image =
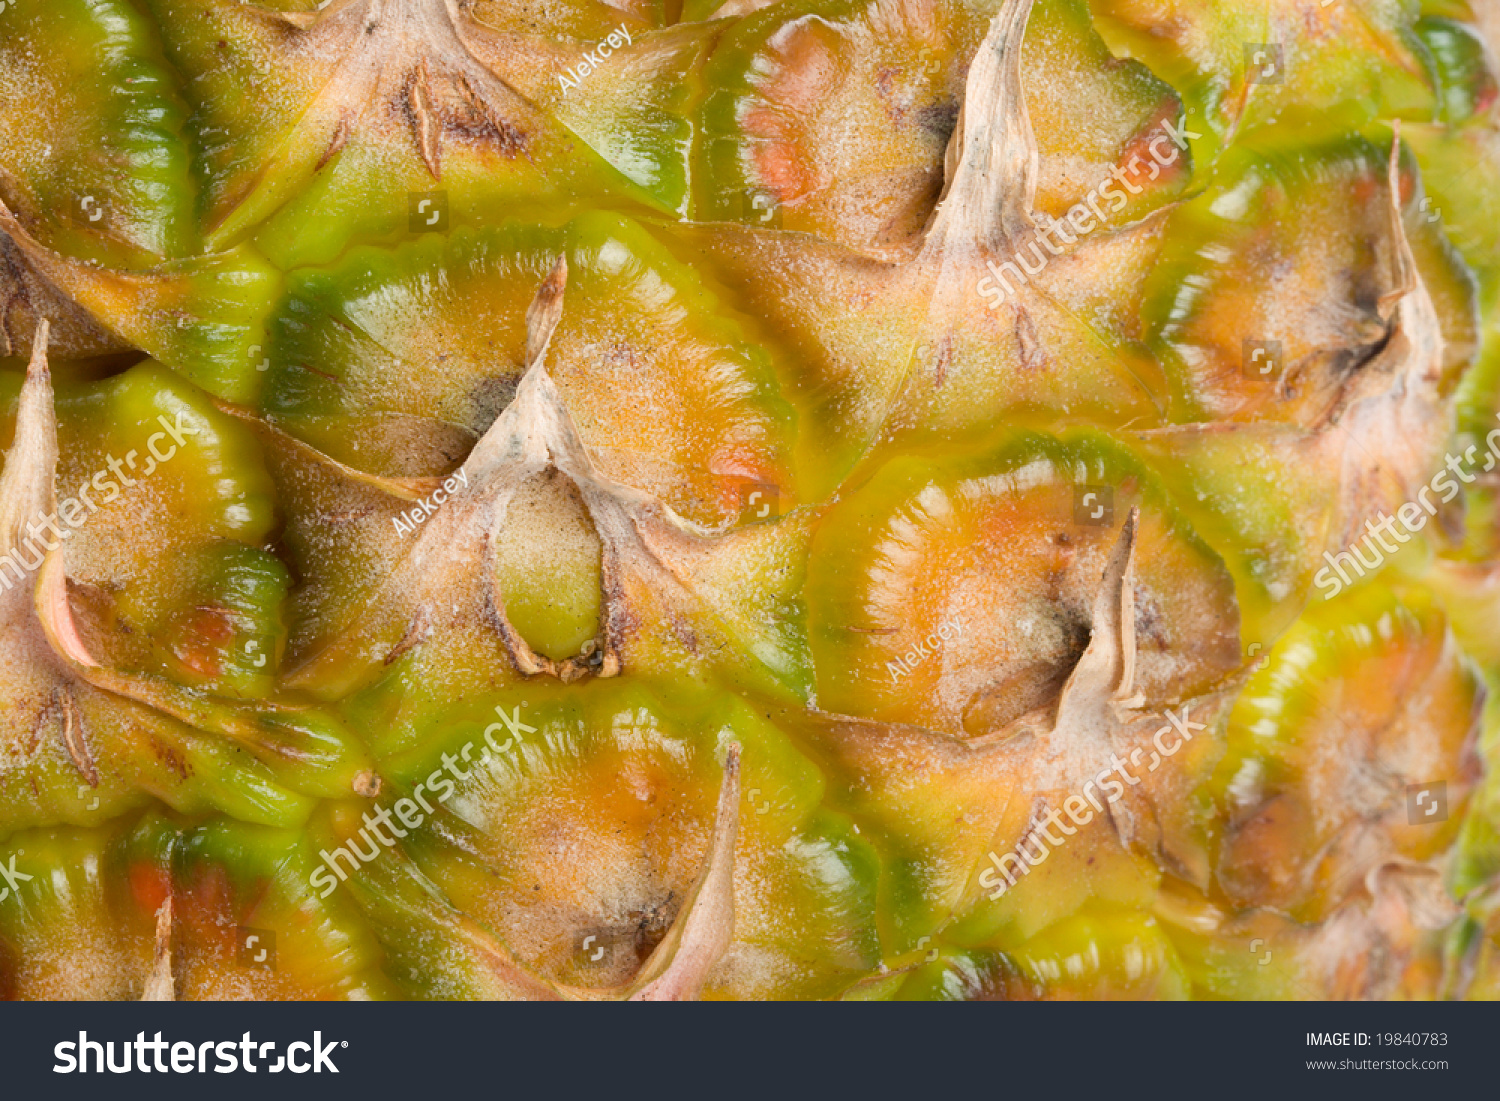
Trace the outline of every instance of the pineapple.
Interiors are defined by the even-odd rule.
[[[0,654],[0,992],[13,999],[588,999],[1493,998],[1500,995],[1500,202],[1500,9],[1490,0],[683,0],[563,0],[53,0],[0,9],[0,277]]]

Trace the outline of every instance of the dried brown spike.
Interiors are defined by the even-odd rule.
[[[959,118],[947,149],[945,190],[926,233],[925,253],[977,246],[995,253],[1012,251],[1026,233],[1035,229],[1033,214],[1039,169],[1039,152],[1026,104],[1020,69],[1021,49],[1034,0],[1008,0],[993,21],[969,69]]]
[[[552,337],[561,318],[568,271],[566,254],[559,254],[548,274],[538,289],[537,293],[527,310],[527,368],[533,368],[544,359]]]
[[[732,942],[734,919],[734,851],[738,833],[740,745],[732,744],[727,750],[714,830],[703,870],[684,907],[665,938],[646,962],[629,1001],[672,1001],[697,999],[708,976]]]
[[[78,707],[70,686],[61,683],[56,690],[55,697],[62,714],[62,738],[71,760],[91,788],[99,787],[99,774],[86,738],[82,713]]]
[[[141,1001],[175,1001],[175,984],[171,967],[171,939],[173,924],[173,902],[170,893],[156,912],[155,937],[152,968],[145,985]]]

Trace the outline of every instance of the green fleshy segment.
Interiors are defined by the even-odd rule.
[[[220,601],[215,591],[236,588],[230,558],[269,577],[285,570],[260,548],[267,542],[275,523],[273,489],[252,433],[241,422],[219,411],[208,397],[156,363],[147,362],[102,383],[87,386],[59,401],[61,459],[58,494],[62,518],[78,517],[83,539],[96,543],[108,559],[102,571],[131,578],[124,587],[110,584],[122,630],[141,647],[154,637],[165,647],[173,616]],[[264,621],[281,597],[272,589],[257,600],[245,591],[238,601]],[[255,586],[247,576],[239,578],[239,587]],[[149,662],[142,651],[141,669]]]
[[[1391,249],[1384,207],[1389,135],[1377,133],[1321,145],[1304,145],[1258,131],[1221,160],[1210,189],[1174,210],[1162,258],[1148,277],[1143,313],[1153,351],[1160,357],[1171,384],[1171,420],[1186,424],[1258,409],[1257,418],[1276,413],[1280,375],[1257,379],[1252,361],[1256,349],[1274,346],[1283,371],[1307,361],[1318,375],[1345,359],[1373,356],[1385,336],[1377,305],[1388,287],[1381,283],[1377,259]],[[1450,369],[1465,362],[1475,340],[1474,283],[1465,263],[1446,245],[1430,200],[1416,194],[1409,203],[1406,225],[1421,273],[1444,326]]]
[[[49,760],[23,772],[12,772],[0,782],[6,811],[0,815],[0,836],[36,824],[98,825],[157,800],[181,814],[223,813],[246,822],[289,827],[307,819],[315,801],[288,788],[239,747],[133,704],[123,704],[116,699],[99,705],[96,713],[87,699],[82,707],[86,719],[92,718],[97,766],[101,775],[97,788],[84,783],[70,760]]]
[[[1061,921],[1005,951],[928,949],[939,958],[918,957],[920,965],[906,977],[895,997],[900,1000],[939,1001],[1000,1000],[1061,1000],[1078,998],[1180,1000],[1190,997],[1190,971],[1160,924],[1149,915],[1097,906]]]
[[[1415,32],[1426,47],[1434,63],[1433,84],[1438,90],[1439,109],[1434,120],[1448,126],[1462,125],[1495,103],[1497,93],[1496,78],[1487,68],[1484,43],[1473,27],[1450,19],[1426,17],[1416,23]]]
[[[1235,0],[1191,0],[1165,12],[1142,0],[1089,0],[1094,27],[1115,56],[1136,59],[1181,93],[1191,122],[1202,122],[1204,135],[1194,147],[1195,160],[1210,165],[1229,136],[1228,103],[1234,83],[1239,44],[1264,40],[1265,16]]]
[[[1432,216],[1481,280],[1482,302],[1487,313],[1493,313],[1500,296],[1500,192],[1500,153],[1488,124],[1478,121],[1463,128],[1416,124],[1402,128],[1402,139],[1411,146],[1422,166],[1424,187],[1430,200],[1422,217]]]
[[[983,509],[1046,487],[1056,487],[1052,524],[1065,542],[1069,533],[1088,534],[1080,522],[1080,492],[1098,490],[1100,517],[1106,493],[1111,511],[1110,532],[1118,530],[1131,504],[1160,519],[1183,550],[1172,568],[1188,568],[1198,580],[1223,578],[1224,566],[1163,493],[1159,480],[1136,456],[1102,433],[1080,430],[1055,436],[1018,430],[1002,433],[972,458],[953,459],[940,452],[894,458],[858,490],[845,496],[821,524],[813,545],[808,571],[809,628],[820,704],[825,710],[893,721],[920,721],[941,728],[935,717],[908,715],[897,710],[911,691],[903,656],[882,645],[884,635],[910,626],[887,605],[893,580],[910,555],[931,554],[924,571],[961,578],[971,571],[1006,568],[1004,535],[989,531]],[[974,610],[955,605],[929,623],[934,631],[942,620],[968,620],[965,641],[953,643],[954,654],[930,659],[958,665],[983,624],[973,622]],[[975,530],[960,548],[928,547],[928,538],[939,542],[947,529],[962,525]],[[1211,644],[1202,636],[1187,644],[1201,653]],[[1164,591],[1183,586],[1180,575],[1163,584]],[[1086,622],[1089,604],[1074,610]],[[1024,582],[1014,579],[1018,600]],[[1204,683],[1179,688],[1205,689]]]
[[[1229,749],[1209,790],[1217,800],[1229,800],[1234,780],[1252,760],[1255,775],[1271,786],[1293,783],[1297,777],[1294,757],[1301,731],[1319,717],[1348,672],[1358,675],[1361,662],[1443,625],[1441,615],[1423,601],[1418,612],[1402,603],[1382,584],[1358,589],[1337,603],[1321,602],[1308,608],[1297,624],[1263,655],[1266,662],[1247,685],[1232,714]]]
[[[354,737],[327,716],[271,701],[284,598],[291,581],[284,566],[264,546],[275,526],[272,490],[254,435],[239,421],[219,411],[207,397],[158,364],[146,363],[103,382],[70,387],[59,398],[58,520],[69,534],[69,574],[79,591],[74,601],[111,641],[105,660],[115,669],[192,687],[169,705],[199,730],[148,706],[103,692],[87,692],[79,699],[101,778],[97,789],[82,780],[66,754],[51,754],[33,774],[7,777],[15,802],[5,828],[29,821],[99,822],[154,795],[185,814],[217,809],[255,823],[297,823],[311,810],[305,797],[344,794],[365,762]],[[256,742],[255,760],[235,738]]]
[[[1350,571],[1347,584],[1337,577],[1323,555],[1348,552],[1349,547],[1324,551],[1330,504],[1327,484],[1308,471],[1288,471],[1287,456],[1297,454],[1285,426],[1246,426],[1244,431],[1170,434],[1139,438],[1134,450],[1159,473],[1173,498],[1205,543],[1220,554],[1235,580],[1244,639],[1266,644],[1279,638],[1311,602],[1323,600],[1352,585],[1365,585],[1370,572]],[[1420,536],[1379,557],[1375,568],[1419,576],[1433,552],[1436,523],[1428,523]],[[1456,495],[1445,491],[1441,473],[1435,482],[1434,507]],[[1363,529],[1353,539],[1362,541]]]
[[[1500,311],[1491,311],[1490,324],[1485,333],[1481,353],[1473,367],[1465,376],[1457,395],[1460,437],[1454,446],[1454,454],[1463,453],[1467,460],[1472,446],[1475,462],[1471,468],[1482,479],[1466,488],[1465,537],[1457,555],[1470,562],[1492,561],[1500,554],[1500,487],[1494,472],[1500,464]]]
[[[828,81],[827,94],[836,95],[846,70],[876,65],[868,22],[874,17],[866,0],[824,0],[814,3],[772,6],[747,16],[728,30],[706,66],[704,78],[708,93],[702,106],[694,155],[694,211],[698,220],[732,221],[792,230],[813,228],[800,208],[817,198],[810,183],[799,187],[786,173],[817,174],[834,169],[828,161],[816,163],[815,137],[827,138],[837,157],[849,157],[849,163],[838,165],[837,181],[858,191],[861,175],[879,176],[891,172],[890,152],[908,162],[912,170],[940,163],[956,109],[953,83],[962,81],[961,63],[950,35],[969,38],[972,51],[976,18],[954,5],[943,5],[935,41],[923,41],[907,27],[902,41],[891,45],[892,63],[885,68],[889,111],[899,103],[899,116],[880,120],[879,128],[845,151],[848,131],[814,135],[797,128],[818,121],[815,113],[804,121],[801,115],[818,104],[778,104],[778,81],[798,83],[791,71],[800,65],[816,67],[805,78]],[[761,146],[770,144],[765,128],[775,128],[783,144],[774,170],[756,165]],[[775,44],[793,34],[808,37],[810,57],[788,57]],[[864,148],[867,143],[895,137],[884,162]],[[843,91],[854,93],[868,84],[852,80]],[[881,201],[871,194],[862,201],[868,205]],[[774,123],[784,116],[785,133]]]
[[[1471,897],[1477,911],[1483,904],[1482,894],[1475,894],[1500,874],[1500,771],[1489,767],[1474,794],[1458,840],[1456,862],[1449,881],[1452,894],[1459,899]],[[1479,757],[1486,762],[1494,762],[1500,755],[1500,671],[1491,669],[1486,679],[1488,693],[1478,749]]]
[[[321,899],[312,879],[321,862],[312,836],[305,831],[274,830],[216,820],[186,832],[172,852],[175,878],[189,901],[178,905],[184,911],[200,898],[208,904],[199,918],[210,925],[217,954],[231,950],[215,964],[232,975],[239,968],[252,978],[262,945],[241,943],[249,934],[260,933],[270,963],[273,956],[276,981],[258,996],[270,997],[283,980],[303,997],[365,1000],[398,997],[398,989],[383,972],[385,960],[377,941],[342,892]],[[232,921],[238,938],[225,946],[220,929]]]
[[[543,564],[523,524],[512,524],[495,541],[502,557],[495,574],[499,590],[504,593],[506,613],[513,626],[533,649],[554,661],[563,662],[580,654],[584,646],[597,638],[603,601],[601,582],[603,563],[599,547],[581,532],[578,540],[551,548]],[[521,511],[513,502],[514,517]],[[556,492],[567,492],[563,486],[557,485]],[[584,522],[580,507],[578,520]]]
[[[995,11],[994,4],[939,3],[919,17],[864,0],[822,0],[763,8],[729,30],[704,70],[707,87],[694,157],[696,219],[816,233],[855,248],[893,244],[920,231],[936,203],[943,183],[943,162],[962,96],[967,68]],[[1085,178],[1090,163],[1101,180],[1126,157],[1132,142],[1164,117],[1178,123],[1182,110],[1171,88],[1138,63],[1115,60],[1093,29],[1083,0],[1039,2],[1030,18],[1022,64],[1042,159],[1039,210],[1060,218],[1099,180]],[[1161,189],[1148,184],[1146,199],[1132,199],[1118,223],[1134,221],[1162,202]],[[1066,95],[1055,74],[1066,71]]]
[[[788,473],[797,417],[780,395],[768,354],[721,312],[722,299],[635,223],[617,215],[597,213],[580,217],[560,228],[514,224],[427,238],[392,251],[357,250],[331,269],[297,273],[271,327],[274,337],[262,408],[280,424],[333,457],[361,469],[396,476],[446,474],[462,454],[421,456],[440,465],[417,470],[400,464],[409,446],[408,418],[442,422],[451,437],[450,453],[478,436],[509,402],[524,365],[525,313],[537,286],[560,253],[568,259],[569,277],[562,320],[547,365],[604,474],[659,494],[681,514],[712,526],[739,517],[744,484],[773,483],[783,512],[800,496]],[[351,417],[367,431],[348,432]]]
[[[1286,127],[1306,140],[1316,141],[1359,130],[1378,118],[1431,119],[1438,102],[1430,78],[1434,61],[1414,27],[1418,6],[1415,0],[1376,0],[1368,4],[1324,5],[1308,14],[1297,4],[1255,6],[1235,0],[1090,0],[1099,30],[1116,54],[1141,60],[1183,94],[1191,118],[1200,119],[1219,141],[1264,127]],[[1205,147],[1205,164],[1216,154]]]
[[[0,173],[0,197],[44,244],[74,258],[112,266],[140,268],[197,251],[188,145],[183,136],[187,112],[151,24],[125,0],[50,0],[41,4],[11,4],[0,16],[0,70],[8,87],[0,115],[0,148],[6,149],[6,170]]]
[[[1185,159],[1173,151],[1171,161],[1163,165],[1169,182],[1158,183],[1157,155],[1140,141],[1158,131],[1165,120],[1183,132],[1196,131],[1196,120],[1185,116],[1183,102],[1172,86],[1138,61],[1116,57],[1094,27],[1087,0],[1039,0],[1034,7],[1022,53],[1022,79],[1043,165],[1038,207],[1044,214],[1065,218],[1072,203],[1083,200],[1105,177],[1077,180],[1075,164],[1084,157],[1112,168],[1118,162],[1132,178],[1126,205],[1115,212],[1111,203],[1111,224],[1128,225],[1173,199],[1190,180],[1194,154],[1191,138]],[[987,22],[990,13],[981,6],[981,18]],[[1056,172],[1062,182],[1049,178]]]
[[[48,997],[48,982],[74,982],[74,997],[86,989],[96,998],[140,1000],[153,965],[157,909],[172,898],[171,949],[177,998],[376,998],[393,996],[394,988],[381,972],[383,957],[345,898],[318,901],[307,882],[318,858],[299,831],[275,830],[218,820],[191,827],[153,811],[94,830],[31,830],[0,843],[0,863],[14,862],[19,889],[0,899],[0,993],[7,997]]]
[[[187,600],[183,606],[206,612],[205,623],[179,619],[167,646],[167,674],[180,683],[210,686],[218,694],[243,698],[268,696],[272,690],[280,645],[284,640],[281,610],[292,582],[284,564],[266,551],[237,544],[219,544],[208,554],[197,597]],[[201,653],[206,642],[212,656]]]
[[[1010,953],[1027,983],[1050,992],[1062,988],[1098,996],[1107,992],[1126,999],[1148,994],[1155,999],[1178,1000],[1188,997],[1188,982],[1181,961],[1155,919],[1136,913],[1105,912],[1079,914],[1044,931]]]
[[[361,104],[318,103],[338,57],[316,61],[296,55],[297,30],[237,4],[210,3],[206,9],[183,0],[149,0],[149,7],[162,27],[169,58],[188,78],[194,112],[189,126],[198,144],[205,238],[217,250],[252,237],[260,250],[283,270],[332,262],[352,245],[377,242],[392,245],[427,231],[427,213],[440,209],[444,225],[484,224],[495,207],[541,203],[552,207],[611,203],[640,210],[660,209],[651,196],[559,123],[514,92],[488,90],[504,99],[505,126],[492,137],[438,134],[442,160],[436,170],[424,163],[417,142],[418,121],[408,118],[412,133],[403,133],[400,110],[371,110],[366,117]]]
[[[43,271],[94,316],[103,320],[114,334],[220,398],[244,404],[258,392],[264,369],[264,318],[278,292],[279,276],[251,247],[240,247],[228,252],[190,259],[169,261],[144,274],[99,268],[48,257]]]
[[[1190,924],[1160,923],[1180,964],[1183,980],[1196,1000],[1307,1000],[1319,996],[1304,961],[1297,953],[1296,934],[1301,927],[1289,922],[1272,920],[1232,936],[1210,934]]]
[[[1323,860],[1337,860],[1340,833],[1357,827],[1358,805],[1369,823],[1380,822],[1400,855],[1425,861],[1448,846],[1458,830],[1471,767],[1469,739],[1484,692],[1474,670],[1457,661],[1443,610],[1427,591],[1374,584],[1311,607],[1269,651],[1264,665],[1248,682],[1231,713],[1227,752],[1203,792],[1240,831],[1253,828],[1254,867],[1226,866],[1227,847],[1217,874],[1239,896],[1272,899],[1301,919],[1322,920],[1328,904],[1319,898],[1332,872],[1317,867]],[[1412,785],[1446,784],[1446,817],[1427,823],[1412,818]],[[1354,760],[1335,767],[1329,754],[1359,755],[1369,775],[1354,774]],[[1402,713],[1413,694],[1427,694],[1420,717]],[[1287,866],[1303,869],[1304,882],[1287,880]]]
[[[0,901],[0,998],[7,1000],[75,997],[140,1000],[151,965],[153,926],[150,914],[143,914],[136,904],[125,872],[129,822],[122,819],[94,829],[34,829],[12,834],[0,842],[0,864],[16,874],[14,890],[7,883]]]
[[[727,745],[742,746],[739,865],[759,887],[757,909],[737,918],[737,934],[751,955],[795,965],[800,976],[761,994],[827,998],[869,970],[880,957],[873,924],[877,862],[870,847],[842,816],[823,808],[823,782],[818,770],[780,729],[731,696],[674,694],[670,701],[632,681],[599,681],[566,689],[535,684],[467,702],[433,725],[421,741],[385,759],[381,770],[388,783],[376,802],[399,816],[389,832],[401,834],[401,853],[384,853],[350,881],[383,936],[421,977],[420,990],[446,989],[452,977],[434,973],[434,954],[412,939],[440,935],[432,907],[467,914],[552,981],[593,988],[628,981],[669,925],[682,896],[641,881],[659,858],[638,851],[678,832],[685,814],[710,823]],[[696,876],[700,839],[670,856],[676,878]],[[611,954],[603,969],[578,950],[581,937],[592,930]],[[532,876],[550,881],[540,897],[532,894]],[[429,915],[414,923],[403,908]]]
[[[694,141],[693,109],[700,95],[698,71],[704,56],[712,49],[718,32],[711,26],[673,28],[643,36],[613,52],[599,72],[584,74],[574,87],[561,84],[563,73],[556,73],[535,91],[535,99],[600,156],[641,189],[658,208],[683,216],[689,214],[689,163]],[[603,38],[621,25],[615,11],[616,22],[599,33]]]

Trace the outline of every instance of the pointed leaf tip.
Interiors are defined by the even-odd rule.
[[[1393,137],[1388,162],[1389,213],[1390,229],[1395,249],[1396,285],[1379,298],[1378,308],[1383,318],[1389,319],[1394,313],[1394,306],[1417,288],[1418,274],[1402,211],[1400,164],[1401,143],[1399,119],[1393,123]]]
[[[939,252],[968,247],[998,253],[1012,250],[1035,226],[1033,215],[1041,157],[1026,103],[1020,65],[1022,48],[1034,0],[1008,0],[995,16],[970,66],[958,121],[949,144],[945,165],[947,179],[941,200],[926,232],[925,251]]]
[[[45,318],[39,318],[36,323],[31,355],[27,370],[28,381],[37,376],[50,380],[50,372],[47,355],[50,333],[50,322]]]
[[[173,902],[170,893],[157,910],[152,968],[145,985],[141,1001],[175,1001],[175,984],[171,968],[171,939],[173,924]]]
[[[46,319],[39,319],[26,378],[21,390],[12,446],[6,454],[3,473],[0,477],[0,556],[18,548],[29,535],[29,526],[52,512],[55,505],[55,476],[58,452],[52,387],[46,352],[49,328]]]
[[[714,828],[704,870],[672,928],[645,965],[630,1001],[677,1001],[697,999],[710,972],[726,952],[732,939],[734,916],[734,855],[739,823],[741,746],[732,743],[727,750]]]
[[[544,356],[553,334],[561,318],[568,271],[565,254],[560,254],[548,274],[539,287],[535,297],[527,311],[527,365],[528,369],[536,366]]]
[[[1141,701],[1133,693],[1134,682],[1135,640],[1133,574],[1139,518],[1139,507],[1131,508],[1104,571],[1093,605],[1091,637],[1088,645],[1069,676],[1059,699],[1055,730],[1097,724],[1112,705],[1135,706]]]

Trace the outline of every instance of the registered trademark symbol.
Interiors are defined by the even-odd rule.
[[[349,1047],[348,1046],[348,1042],[346,1039],[345,1041],[341,1041],[341,1046],[345,1048]]]

